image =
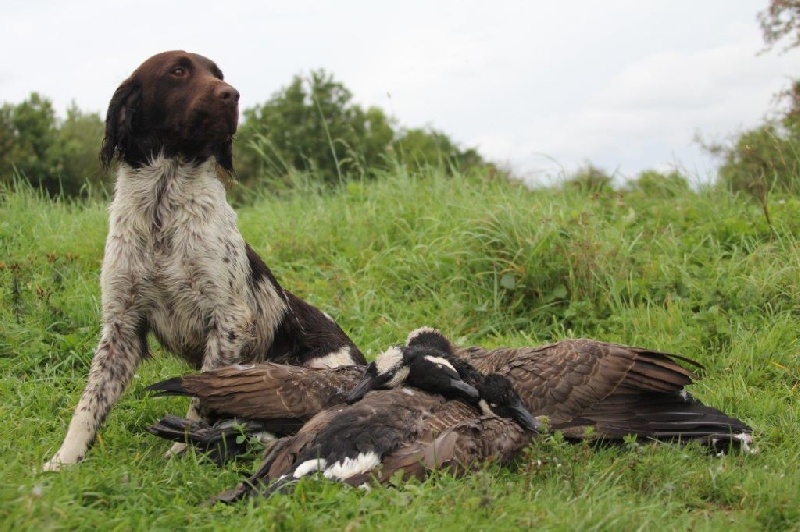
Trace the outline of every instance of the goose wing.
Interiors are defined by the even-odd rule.
[[[265,362],[247,366],[234,365],[166,380],[146,388],[160,395],[185,395],[199,398],[202,410],[220,417],[237,417],[253,420],[292,419],[307,420],[325,408],[343,402],[348,392],[359,380],[363,373],[363,367],[351,366],[327,369],[318,369]]]
[[[271,422],[251,421],[240,421],[233,419],[225,419],[212,424],[199,420],[192,420],[173,415],[167,414],[157,423],[146,428],[148,432],[156,436],[169,440],[182,443],[190,443],[199,450],[207,454],[208,458],[219,464],[224,463],[247,451],[250,445],[247,439],[243,440],[240,436],[250,434],[257,434],[263,432],[276,432],[276,428]]]
[[[747,424],[712,407],[705,405],[685,392],[662,393],[644,392],[633,394],[615,394],[598,403],[580,415],[562,424],[555,423],[553,428],[563,431],[568,438],[581,439],[586,437],[586,427],[592,427],[594,437],[617,439],[633,434],[639,437],[666,440],[696,441],[724,452],[731,446],[748,453],[752,442],[751,429]]]
[[[653,350],[585,339],[563,341],[535,348],[511,348],[492,350],[465,348],[464,355],[483,371],[495,371],[508,377],[533,415],[548,415],[552,429],[561,430],[569,438],[581,439],[587,437],[586,429],[591,427],[595,438],[620,439],[628,435],[644,438],[693,440],[721,449],[726,449],[731,445],[747,451],[751,442],[751,429],[746,423],[698,401],[684,390],[697,376],[684,366],[703,367],[689,358]]]
[[[490,350],[472,347],[459,350],[459,354],[464,356],[483,372],[497,372],[509,378],[529,410],[535,415],[547,415],[555,423],[566,421],[582,414],[595,405],[613,395],[646,392],[676,392],[692,382],[694,374],[676,362],[676,358],[689,363],[688,359],[656,351],[584,339],[569,340],[534,348],[505,348]]]

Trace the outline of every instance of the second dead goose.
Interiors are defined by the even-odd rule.
[[[746,423],[696,399],[684,389],[698,377],[679,363],[701,368],[700,364],[686,357],[648,349],[586,339],[572,339],[538,347],[487,349],[477,347],[459,348],[457,354],[469,361],[483,373],[493,372],[506,376],[513,384],[529,411],[538,416],[547,416],[551,428],[562,431],[567,438],[577,440],[588,438],[617,442],[630,435],[643,439],[694,441],[718,450],[727,450],[730,446],[749,453],[752,440],[752,429]],[[431,329],[423,328],[410,334],[428,333]]]

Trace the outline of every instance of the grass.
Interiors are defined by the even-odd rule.
[[[185,412],[186,400],[150,398],[142,392],[145,385],[188,369],[153,345],[156,357],[142,364],[132,386],[112,412],[85,462],[58,475],[37,472],[59,445],[82,388],[99,331],[100,299],[98,277],[106,226],[105,204],[50,202],[29,189],[0,192],[0,415],[0,520],[6,529],[88,528],[111,529],[442,529],[505,529],[511,527],[558,529],[800,529],[800,242],[800,201],[795,198],[772,199],[769,225],[757,205],[720,190],[676,191],[657,197],[637,192],[582,193],[574,190],[530,190],[506,182],[466,176],[447,177],[434,169],[426,176],[397,173],[372,182],[349,182],[333,193],[305,192],[262,200],[240,211],[240,229],[285,286],[336,317],[362,348],[372,355],[419,325],[436,325],[461,344],[531,345],[565,337],[586,336],[679,352],[701,361],[708,370],[691,391],[706,402],[743,419],[755,428],[757,455],[716,457],[695,446],[631,445],[603,448],[565,444],[557,435],[540,438],[513,467],[489,465],[469,477],[455,479],[443,474],[366,493],[313,479],[304,480],[294,495],[228,506],[202,507],[205,498],[234,484],[253,467],[257,454],[220,469],[195,454],[171,461],[161,458],[168,446],[142,430],[166,412]]]

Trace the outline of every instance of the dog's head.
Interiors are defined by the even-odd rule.
[[[223,80],[223,74],[214,62],[200,55],[181,51],[168,51],[152,56],[136,69],[116,90],[110,102],[107,114],[104,139],[100,155],[101,160],[107,167],[116,157],[135,167],[142,166],[162,152],[167,156],[181,156],[189,161],[201,162],[213,156],[227,172],[233,172],[232,151],[232,138],[238,124],[238,91]]]

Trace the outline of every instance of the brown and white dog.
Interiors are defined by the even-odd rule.
[[[148,355],[147,336],[151,331],[164,348],[204,370],[240,362],[268,360],[314,367],[365,364],[364,356],[331,317],[282,288],[259,256],[246,244],[236,225],[236,214],[226,200],[221,174],[233,172],[232,139],[238,124],[238,91],[224,81],[218,65],[200,55],[172,50],[150,57],[115,91],[108,109],[101,159],[105,166],[119,160],[101,276],[102,302],[102,332],[86,384],[61,447],[43,469],[52,471],[83,459],[101,424],[131,379],[140,361]],[[188,418],[200,418],[196,403],[191,403]]]

